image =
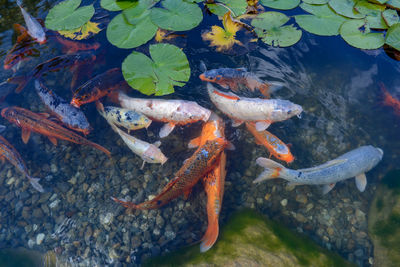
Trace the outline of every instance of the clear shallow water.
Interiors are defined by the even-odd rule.
[[[255,187],[250,183],[262,169],[255,166],[255,158],[268,155],[265,149],[255,145],[253,139],[243,128],[232,128],[227,118],[226,136],[236,145],[236,150],[228,153],[228,173],[221,219],[221,225],[232,211],[244,206],[253,207],[299,231],[304,232],[320,244],[337,252],[360,265],[368,266],[373,252],[369,238],[360,232],[367,233],[366,220],[360,212],[366,214],[379,178],[399,164],[399,119],[389,107],[383,106],[379,83],[383,82],[392,94],[399,93],[399,64],[388,57],[383,50],[364,51],[350,47],[339,37],[318,37],[304,32],[300,42],[291,48],[272,48],[261,43],[249,53],[236,56],[216,53],[209,49],[199,36],[203,30],[218,22],[215,18],[206,16],[204,22],[190,34],[184,42],[180,43],[188,57],[192,71],[191,79],[185,87],[176,89],[176,93],[166,97],[193,100],[205,107],[215,110],[206,93],[205,84],[198,79],[200,59],[210,68],[227,67],[246,67],[264,80],[284,83],[284,88],[275,93],[273,97],[288,99],[303,106],[305,112],[300,120],[296,118],[272,125],[269,130],[285,142],[291,144],[296,160],[290,167],[297,168],[309,167],[324,162],[359,146],[369,144],[382,148],[386,152],[382,161],[373,171],[367,173],[368,183],[366,192],[358,193],[353,179],[339,183],[327,196],[321,196],[317,187],[301,186],[291,190],[282,181],[271,181]],[[2,120],[0,123],[8,126],[3,136],[13,144],[25,160],[31,173],[42,178],[42,183],[49,192],[38,194],[10,164],[3,164],[0,173],[0,213],[0,247],[29,247],[43,251],[54,250],[69,261],[101,265],[122,262],[140,263],[143,258],[162,253],[199,240],[206,229],[205,195],[201,185],[197,185],[189,201],[175,200],[160,210],[128,212],[110,200],[110,196],[130,198],[135,202],[143,201],[150,195],[155,195],[168,181],[192,152],[186,148],[187,142],[200,134],[201,124],[177,129],[163,143],[161,148],[170,159],[164,166],[148,165],[140,171],[141,160],[131,152],[98,114],[93,104],[81,107],[95,130],[87,137],[112,151],[112,160],[91,148],[64,142],[55,147],[44,137],[34,134],[26,146],[20,139],[21,130]],[[96,52],[98,60],[92,71],[93,76],[114,67],[118,67],[131,50],[118,49],[107,43],[104,30],[88,42],[99,42],[102,46]],[[15,42],[11,22],[24,23],[19,10],[13,2],[5,2],[1,8],[0,61]],[[31,83],[20,94],[7,97],[4,105],[17,105],[36,111],[45,111]],[[41,56],[24,63],[16,74],[25,74],[41,62],[63,53],[59,44],[51,36],[46,45],[38,46]],[[44,76],[47,86],[66,99],[70,99],[71,71],[65,70]],[[156,141],[160,124],[153,123],[149,130],[135,132],[135,136],[151,142]],[[51,4],[43,2],[27,5],[29,11],[43,18]],[[7,79],[13,72],[1,70],[0,81]],[[43,243],[37,246],[36,239],[39,233],[46,235]],[[89,77],[83,77],[77,85],[84,83]],[[138,51],[148,51],[146,45]],[[131,96],[141,95],[133,90]],[[306,195],[306,201],[297,201]],[[281,204],[286,199],[288,205]]]

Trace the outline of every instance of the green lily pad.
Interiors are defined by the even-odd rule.
[[[295,44],[300,40],[302,35],[302,31],[297,29],[292,25],[282,26],[291,19],[284,14],[279,12],[266,12],[260,14],[252,20],[251,24],[255,27],[256,34],[262,39],[262,41],[270,45],[277,47],[287,47]]]
[[[384,5],[373,4],[365,1],[359,1],[354,7],[354,9],[358,11],[360,13],[366,16],[366,20],[370,28],[377,29],[387,29],[388,27],[382,16],[382,11],[386,10]]]
[[[399,22],[399,17],[396,10],[388,9],[386,9],[386,10],[382,12],[382,16],[388,26],[390,27],[395,24]]]
[[[126,9],[134,6],[138,4],[138,0],[135,1],[131,0],[122,1],[112,0],[101,0],[100,4],[102,8],[103,8],[110,11],[118,11]]]
[[[343,39],[349,44],[355,47],[363,49],[376,49],[382,46],[385,42],[383,33],[371,33],[367,22],[363,19],[356,20],[349,20],[343,23],[340,29],[340,33]]]
[[[75,29],[80,27],[89,21],[93,15],[95,11],[93,5],[86,6],[78,8],[81,3],[81,0],[68,0],[60,3],[53,7],[49,12],[46,18],[45,23],[46,28],[56,31],[63,30],[70,30]]]
[[[399,23],[392,25],[388,30],[386,36],[385,43],[394,48],[400,51],[400,23]]]
[[[390,7],[395,9],[400,10],[400,0],[389,0],[390,1],[386,2],[386,5]]]
[[[261,4],[267,7],[268,7],[281,10],[287,10],[292,9],[296,7],[300,4],[300,0],[260,0]]]
[[[347,19],[344,17],[336,14],[327,4],[323,5],[311,5],[304,3],[299,6],[304,10],[312,14],[313,15],[300,15],[294,16],[297,24],[302,28],[307,31],[314,34],[324,36],[334,36],[339,34],[340,27]]]
[[[385,4],[388,0],[371,0],[370,2],[381,4]]]
[[[231,11],[233,12],[232,16],[236,17],[242,15],[246,13],[247,4],[247,0],[220,0],[216,2],[218,2],[223,4],[227,6],[230,9],[228,9],[223,6],[215,4],[207,4],[208,9],[213,13],[219,16],[223,16],[226,12]]]
[[[114,45],[120,48],[126,48],[124,49],[134,48],[144,44],[153,38],[158,28],[157,26],[153,24],[149,16],[150,12],[148,8],[153,2],[150,0],[141,0],[138,5],[125,10],[123,12],[112,19],[107,28],[107,39]]]
[[[153,94],[158,95],[166,95],[174,92],[174,86],[182,86],[190,79],[190,70],[189,63],[184,53],[176,46],[169,44],[154,44],[156,45],[151,45],[149,49],[152,59],[141,53],[133,51],[122,63],[122,68],[123,76],[130,86],[144,94],[149,95]]]
[[[191,29],[199,25],[203,18],[202,11],[197,4],[190,3],[180,0],[164,0],[162,4],[164,8],[152,8],[150,17],[154,24],[158,26],[163,29],[175,31],[186,31]]]
[[[325,4],[329,2],[329,0],[303,0],[304,3],[316,5],[320,5]]]
[[[366,16],[362,14],[361,14],[353,8],[357,2],[357,0],[330,0],[328,4],[337,14],[350,18],[363,18]]]

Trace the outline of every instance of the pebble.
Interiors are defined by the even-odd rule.
[[[308,197],[303,194],[300,194],[296,196],[296,201],[303,204],[306,204],[308,199],[306,198]]]
[[[282,199],[284,200],[281,200],[280,204],[284,207],[287,205],[288,201],[287,199]]]
[[[6,184],[9,185],[13,184],[15,180],[15,179],[16,178],[12,177],[11,178],[7,180]]]
[[[113,220],[114,214],[110,212],[106,213],[105,215],[103,214],[100,215],[100,223],[103,225],[107,225],[111,224],[111,223]]]
[[[38,245],[42,244],[43,241],[45,237],[45,234],[41,233],[39,233],[36,237],[36,244]]]

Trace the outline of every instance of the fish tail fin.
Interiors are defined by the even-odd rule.
[[[212,221],[208,224],[208,227],[204,235],[201,240],[202,240],[200,246],[200,252],[203,252],[201,253],[208,251],[215,243],[218,237],[219,233],[219,229],[218,218],[214,218],[216,219]]]
[[[8,83],[17,84],[18,86],[15,90],[16,93],[20,93],[26,85],[28,83],[29,79],[25,76],[14,76],[16,77],[12,77],[7,80]]]
[[[100,101],[96,101],[96,103],[95,101],[96,107],[99,111],[104,112],[104,106]]]
[[[29,177],[28,175],[28,178],[31,184],[34,188],[40,192],[44,192],[44,191],[43,187],[39,184],[40,178]]]
[[[254,183],[258,183],[267,180],[282,177],[280,178],[285,178],[284,175],[285,170],[287,170],[284,166],[272,160],[266,158],[260,157],[256,159],[256,163],[260,166],[265,168],[264,172],[263,172],[252,182]]]
[[[17,0],[16,2],[19,7],[22,7],[23,3],[22,4],[22,0]]]
[[[137,205],[133,203],[128,201],[124,201],[120,199],[113,197],[111,197],[112,200],[118,203],[127,208],[132,209],[137,209],[138,207]]]

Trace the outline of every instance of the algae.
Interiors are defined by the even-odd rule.
[[[145,262],[143,266],[176,266],[181,265],[190,266],[207,265],[211,264],[215,266],[224,265],[230,265],[230,263],[243,263],[250,266],[263,265],[280,266],[353,266],[338,255],[328,251],[314,244],[311,240],[280,225],[251,210],[243,210],[232,215],[227,224],[222,227],[219,239],[212,249],[206,253],[199,253],[199,245],[195,245],[166,255],[150,259]]]

